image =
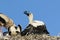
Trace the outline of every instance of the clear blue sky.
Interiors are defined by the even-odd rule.
[[[34,14],[34,19],[37,20],[41,20],[45,22],[46,24],[46,26],[51,35],[58,35],[56,34],[60,33],[60,0],[0,0],[0,12],[5,14],[14,20],[14,21],[16,25],[21,24],[21,25],[23,29],[27,26],[28,22],[28,19],[26,15],[23,14],[25,13],[23,13],[25,10],[30,11]],[[5,29],[2,30],[5,31]]]

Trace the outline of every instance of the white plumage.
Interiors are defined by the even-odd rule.
[[[44,22],[35,20],[30,23],[30,24],[34,26],[35,27],[39,26],[39,25],[43,26],[41,25],[45,25]]]
[[[10,27],[8,29],[9,35],[15,35],[13,36],[20,34],[21,32],[21,27],[20,24],[17,28],[16,26]]]

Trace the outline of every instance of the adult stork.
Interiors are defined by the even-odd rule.
[[[34,34],[49,34],[49,32],[47,30],[45,23],[43,21],[33,20],[33,14],[26,11],[24,11],[24,14],[28,16],[29,22],[28,26],[21,32],[21,35],[24,36],[24,35],[33,33]]]

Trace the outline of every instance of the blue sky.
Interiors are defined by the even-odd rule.
[[[26,10],[32,12],[34,16],[34,19],[37,20],[41,20],[45,22],[47,28],[50,33],[50,35],[58,35],[56,34],[60,33],[60,0],[0,0],[0,12],[5,14],[14,20],[14,22],[16,25],[21,24],[23,30],[27,25],[28,23],[28,19],[26,15],[24,15],[24,11]],[[3,31],[6,31],[4,28]]]

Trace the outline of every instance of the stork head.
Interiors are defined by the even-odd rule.
[[[31,15],[33,18],[33,14],[27,11],[24,11],[24,14],[30,17]]]
[[[26,11],[24,11],[24,14],[28,16],[31,15]]]
[[[32,22],[33,20],[33,14],[27,11],[24,11],[24,14],[28,16],[29,20],[29,22]]]

